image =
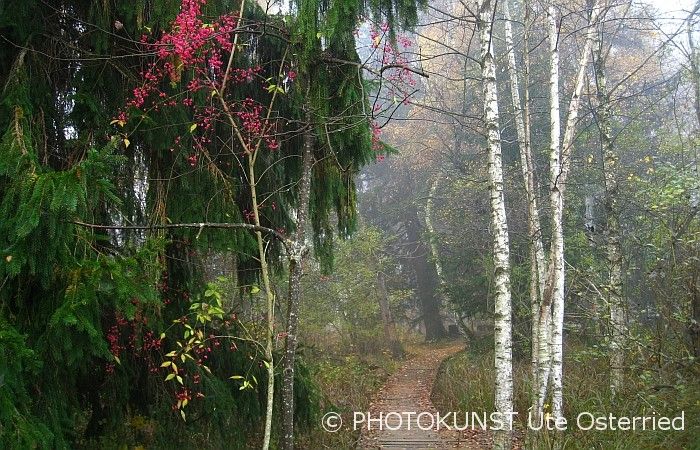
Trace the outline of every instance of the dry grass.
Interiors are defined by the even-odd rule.
[[[628,450],[651,449],[700,449],[700,390],[697,386],[697,367],[676,372],[676,379],[661,383],[657,380],[641,377],[639,371],[628,374],[626,391],[618,398],[613,400],[608,393],[607,360],[584,350],[581,346],[573,345],[568,350],[569,357],[565,359],[564,414],[569,421],[569,428],[563,433],[540,436],[537,445],[529,444],[527,448],[545,449],[558,447],[568,449],[624,449]],[[494,384],[493,379],[493,352],[485,345],[461,352],[445,362],[440,369],[432,395],[433,402],[440,411],[493,411]],[[576,416],[582,412],[590,412],[597,415],[636,416],[651,415],[651,411],[657,411],[659,415],[675,416],[685,410],[685,431],[610,431],[580,430],[576,425]],[[526,429],[529,403],[529,361],[516,361],[514,367],[515,386],[514,399],[515,407],[518,412],[519,428]]]

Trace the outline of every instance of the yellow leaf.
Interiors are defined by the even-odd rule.
[[[191,133],[195,131],[198,125],[195,123],[190,126],[189,131]]]
[[[117,364],[121,364],[120,359],[115,355],[113,355],[114,358],[117,363]]]
[[[123,140],[124,146],[128,148],[130,144],[130,142],[128,138],[124,138]]]
[[[160,336],[160,338],[161,340],[165,338],[166,336],[166,334],[165,333],[161,333]]]
[[[251,294],[255,294],[261,291],[259,287],[254,285],[254,286],[251,287]]]
[[[178,376],[176,376],[177,381],[182,385],[184,385],[182,377],[181,378],[178,374]]]
[[[180,410],[180,413],[183,420],[184,421],[186,420],[186,416],[184,411],[182,410]]]
[[[165,361],[167,362],[163,362],[160,367],[167,367],[171,365],[173,363],[170,361]]]
[[[175,374],[173,373],[171,373],[166,376],[165,381],[169,381],[175,377]]]
[[[9,263],[12,261],[13,257],[12,255],[7,255],[5,258],[6,262]]]

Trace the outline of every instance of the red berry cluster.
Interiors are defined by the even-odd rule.
[[[182,0],[180,11],[175,20],[171,23],[170,30],[152,43],[147,36],[142,37],[142,42],[150,52],[156,55],[156,60],[141,72],[142,84],[134,89],[132,97],[127,103],[127,107],[137,109],[151,108],[157,110],[164,106],[174,107],[181,104],[193,110],[194,120],[189,129],[193,148],[185,149],[186,163],[192,167],[196,167],[201,153],[206,151],[206,146],[212,142],[213,125],[222,114],[231,114],[240,121],[239,126],[245,140],[245,152],[251,151],[259,142],[264,142],[268,149],[275,150],[281,145],[272,135],[275,131],[274,123],[264,119],[263,106],[251,99],[233,100],[229,98],[216,98],[224,88],[223,82],[236,84],[252,82],[264,70],[260,67],[228,67],[229,56],[234,49],[233,44],[238,22],[236,15],[226,14],[206,23],[202,17],[202,9],[208,0]],[[169,78],[171,84],[180,82],[182,73],[192,74],[193,78],[187,83],[185,92],[170,96],[162,90]],[[127,123],[129,117],[126,111],[121,111],[114,120],[122,127]],[[199,92],[204,92],[205,106],[198,106],[195,99]],[[289,70],[285,76],[292,81],[296,76],[296,72]],[[171,152],[181,144],[178,139]],[[222,108],[217,107],[222,102],[226,103]]]
[[[129,356],[142,359],[146,362],[150,373],[157,373],[158,368],[153,357],[153,352],[159,352],[162,348],[162,340],[154,334],[151,330],[146,328],[148,320],[138,308],[133,320],[129,320],[119,313],[115,313],[115,323],[109,327],[106,336],[109,346],[109,351],[118,361],[125,351],[129,350]],[[108,362],[105,367],[106,373],[110,374],[114,373],[115,365],[113,362]],[[139,303],[138,299],[133,299],[131,303],[138,307]]]

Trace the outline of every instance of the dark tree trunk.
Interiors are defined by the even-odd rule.
[[[418,211],[414,205],[407,212],[405,223],[406,231],[410,246],[409,262],[415,274],[417,293],[421,308],[422,319],[425,327],[426,340],[433,340],[445,338],[447,334],[440,316],[440,298],[437,292],[439,284],[437,271],[434,263],[429,260],[430,250],[422,238],[423,228],[418,218]]]
[[[285,351],[283,366],[282,395],[282,448],[286,450],[292,450],[294,446],[294,381],[295,357],[298,339],[298,315],[301,292],[301,279],[303,267],[303,261],[307,252],[305,231],[308,219],[308,210],[310,194],[313,152],[314,144],[314,129],[309,105],[306,105],[306,116],[307,124],[303,136],[302,163],[302,173],[298,193],[299,197],[295,235],[289,259],[289,286],[287,306],[288,310]]]

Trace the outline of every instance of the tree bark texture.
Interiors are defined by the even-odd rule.
[[[491,225],[493,236],[493,250],[495,303],[494,331],[495,341],[495,410],[503,414],[511,414],[513,406],[511,296],[509,250],[509,239],[505,205],[503,178],[496,70],[496,65],[493,48],[493,28],[494,4],[489,0],[480,0],[478,4],[479,8],[480,56],[484,105],[484,115],[488,154],[489,190],[491,209]],[[494,447],[500,449],[511,449],[512,442],[511,429],[507,429],[496,432],[494,439]]]

